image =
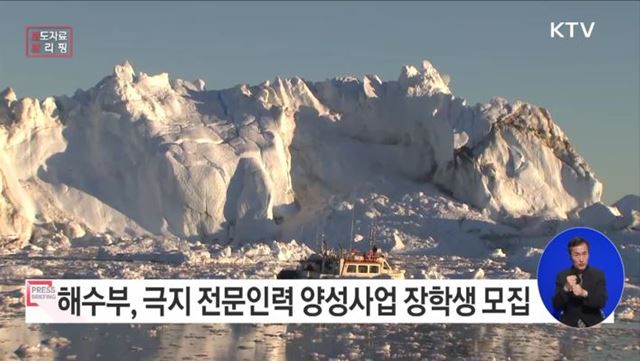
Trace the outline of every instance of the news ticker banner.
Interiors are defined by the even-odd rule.
[[[230,279],[200,280],[140,280],[106,279],[86,280],[56,279],[52,280],[26,279],[25,313],[26,323],[359,323],[490,323],[495,324],[558,323],[547,310],[538,292],[536,280],[394,280],[366,279],[280,280],[242,280]],[[612,316],[604,322],[614,322]]]

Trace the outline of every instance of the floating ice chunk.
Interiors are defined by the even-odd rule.
[[[496,248],[491,255],[492,258],[505,258],[506,256],[506,255],[501,248]]]
[[[392,249],[395,251],[399,251],[404,249],[406,247],[405,246],[397,230],[395,232],[394,230],[393,236],[394,244]]]
[[[426,270],[421,270],[421,272],[422,276],[426,279],[444,279],[444,277],[439,270],[439,268],[438,264],[433,264]]]
[[[22,344],[19,348],[15,350],[15,354],[21,358],[42,359],[50,358],[53,352],[50,348],[46,346],[41,344],[35,345]]]
[[[224,257],[230,257],[232,252],[231,247],[227,246],[222,250],[221,255]]]
[[[10,265],[8,266],[0,266],[0,278],[25,278],[41,276],[44,274],[40,269],[36,268],[26,265]]]
[[[61,278],[64,279],[99,279],[103,278],[102,270],[76,270],[68,271],[63,274]]]
[[[55,348],[59,348],[69,346],[71,343],[71,341],[64,337],[52,337],[41,342],[43,344],[49,347]]]
[[[618,319],[623,320],[633,320],[635,316],[635,313],[633,309],[629,307],[627,307],[622,311],[616,314]]]
[[[180,251],[160,251],[138,252],[134,252],[130,253],[122,252],[118,249],[111,248],[107,246],[108,247],[100,247],[100,248],[96,257],[99,260],[131,261],[146,261],[171,264],[181,264],[189,260],[186,254]]]

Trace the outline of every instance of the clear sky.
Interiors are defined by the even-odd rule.
[[[136,70],[152,74],[166,70],[172,78],[205,79],[208,89],[226,88],[241,83],[255,84],[264,80],[297,75],[310,80],[321,80],[339,75],[379,74],[383,79],[397,79],[402,64],[419,65],[422,59],[430,59],[440,71],[450,75],[452,92],[472,103],[488,101],[493,96],[503,96],[512,101],[518,99],[546,107],[581,155],[585,158],[604,185],[604,201],[610,203],[629,193],[640,194],[640,2],[573,2],[555,3],[459,2],[447,3],[425,2],[356,2],[280,3],[258,2],[225,3],[219,2],[24,2],[0,2],[0,87],[12,86],[20,97],[71,94],[78,88],[89,88],[111,72],[115,64],[129,60]],[[74,27],[74,57],[70,59],[26,59],[24,45],[24,26],[41,24],[68,24]],[[596,21],[591,39],[549,39],[550,21]]]

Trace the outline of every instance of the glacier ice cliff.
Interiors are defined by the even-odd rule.
[[[544,108],[518,101],[512,103],[498,97],[485,104],[467,105],[463,99],[453,96],[448,86],[448,76],[442,75],[426,60],[420,68],[404,66],[397,81],[382,81],[378,76],[342,77],[318,82],[279,78],[253,86],[244,84],[225,90],[207,90],[203,81],[172,80],[168,74],[151,75],[135,72],[129,63],[116,66],[113,73],[88,90],[79,90],[72,96],[18,99],[10,88],[0,94],[0,248],[20,248],[32,237],[33,225],[71,222],[93,232],[108,232],[118,235],[169,235],[189,239],[254,240],[292,237],[291,231],[322,219],[327,204],[368,192],[402,194],[404,183],[435,190],[497,221],[522,217],[565,218],[601,200],[602,185]]]

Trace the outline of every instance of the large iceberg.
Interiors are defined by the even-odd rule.
[[[335,78],[319,82],[279,78],[253,86],[244,84],[225,90],[207,90],[203,81],[172,80],[166,73],[151,75],[135,72],[129,62],[115,67],[114,72],[86,91],[80,89],[72,96],[18,99],[10,88],[0,95],[0,248],[20,248],[32,237],[34,225],[71,222],[89,231],[131,236],[152,234],[221,241],[287,239],[304,227],[322,222],[330,203],[368,193],[402,193],[404,184],[445,195],[496,221],[525,217],[564,218],[601,200],[602,185],[543,107],[496,98],[485,104],[468,105],[450,92],[447,75],[442,75],[426,60],[420,68],[404,66],[397,81],[384,81],[374,75]]]

